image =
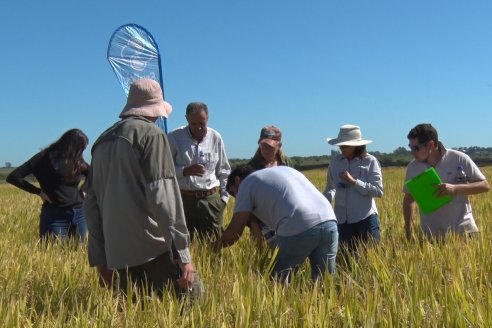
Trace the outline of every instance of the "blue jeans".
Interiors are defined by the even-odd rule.
[[[64,239],[70,236],[77,236],[81,241],[84,240],[87,235],[87,226],[83,208],[59,208],[47,206],[43,206],[41,210],[39,230],[40,238],[53,237],[58,237]]]
[[[330,274],[335,274],[335,263],[338,246],[338,234],[336,221],[325,221],[313,227],[302,233],[292,236],[276,236],[279,248],[277,259],[271,276],[278,277],[282,282],[289,278],[290,274],[301,266],[305,259],[309,258],[311,266],[311,275],[314,281],[323,275],[327,269]]]
[[[357,242],[367,243],[371,241],[377,243],[379,242],[380,238],[380,229],[378,216],[377,212],[360,221],[352,224],[338,224],[339,237],[339,241],[341,246],[345,246],[350,250],[355,250]]]

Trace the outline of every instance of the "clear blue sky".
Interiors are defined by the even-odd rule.
[[[407,144],[406,134],[417,123],[428,122],[434,124],[446,146],[492,146],[492,1],[418,1],[251,0],[99,1],[3,1],[0,13],[0,88],[1,92],[0,167],[7,161],[17,167],[68,129],[77,127],[86,132],[92,142],[116,120],[125,102],[125,95],[106,58],[108,42],[115,28],[127,23],[140,24],[152,33],[161,51],[165,98],[175,107],[167,125],[172,129],[185,124],[184,111],[190,101],[203,101],[209,105],[210,113],[209,125],[222,133],[229,158],[248,158],[255,152],[261,126],[273,124],[282,128],[284,149],[288,156],[324,155],[335,149],[326,143],[326,137],[336,137],[340,125],[348,123],[361,125],[364,138],[374,140],[367,149],[388,152]]]

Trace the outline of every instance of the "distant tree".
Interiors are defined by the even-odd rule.
[[[399,146],[401,147],[399,147],[393,151],[393,154],[396,155],[405,155],[409,153],[409,152],[406,148]]]
[[[291,156],[291,160],[295,163],[293,164],[298,165],[302,163],[303,158],[299,156],[294,156],[292,158]]]
[[[12,166],[11,162],[5,162],[5,167],[7,168],[11,168]]]

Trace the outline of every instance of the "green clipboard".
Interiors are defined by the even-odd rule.
[[[405,182],[405,185],[423,213],[427,214],[436,210],[451,201],[452,197],[449,195],[445,195],[441,197],[438,197],[434,194],[437,188],[436,185],[442,183],[442,182],[434,167],[430,167],[415,177]]]

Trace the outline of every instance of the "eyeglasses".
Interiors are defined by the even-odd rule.
[[[424,147],[426,146],[427,142],[423,143],[422,143],[415,145],[411,145],[409,144],[408,146],[412,152],[416,152],[420,150]]]

